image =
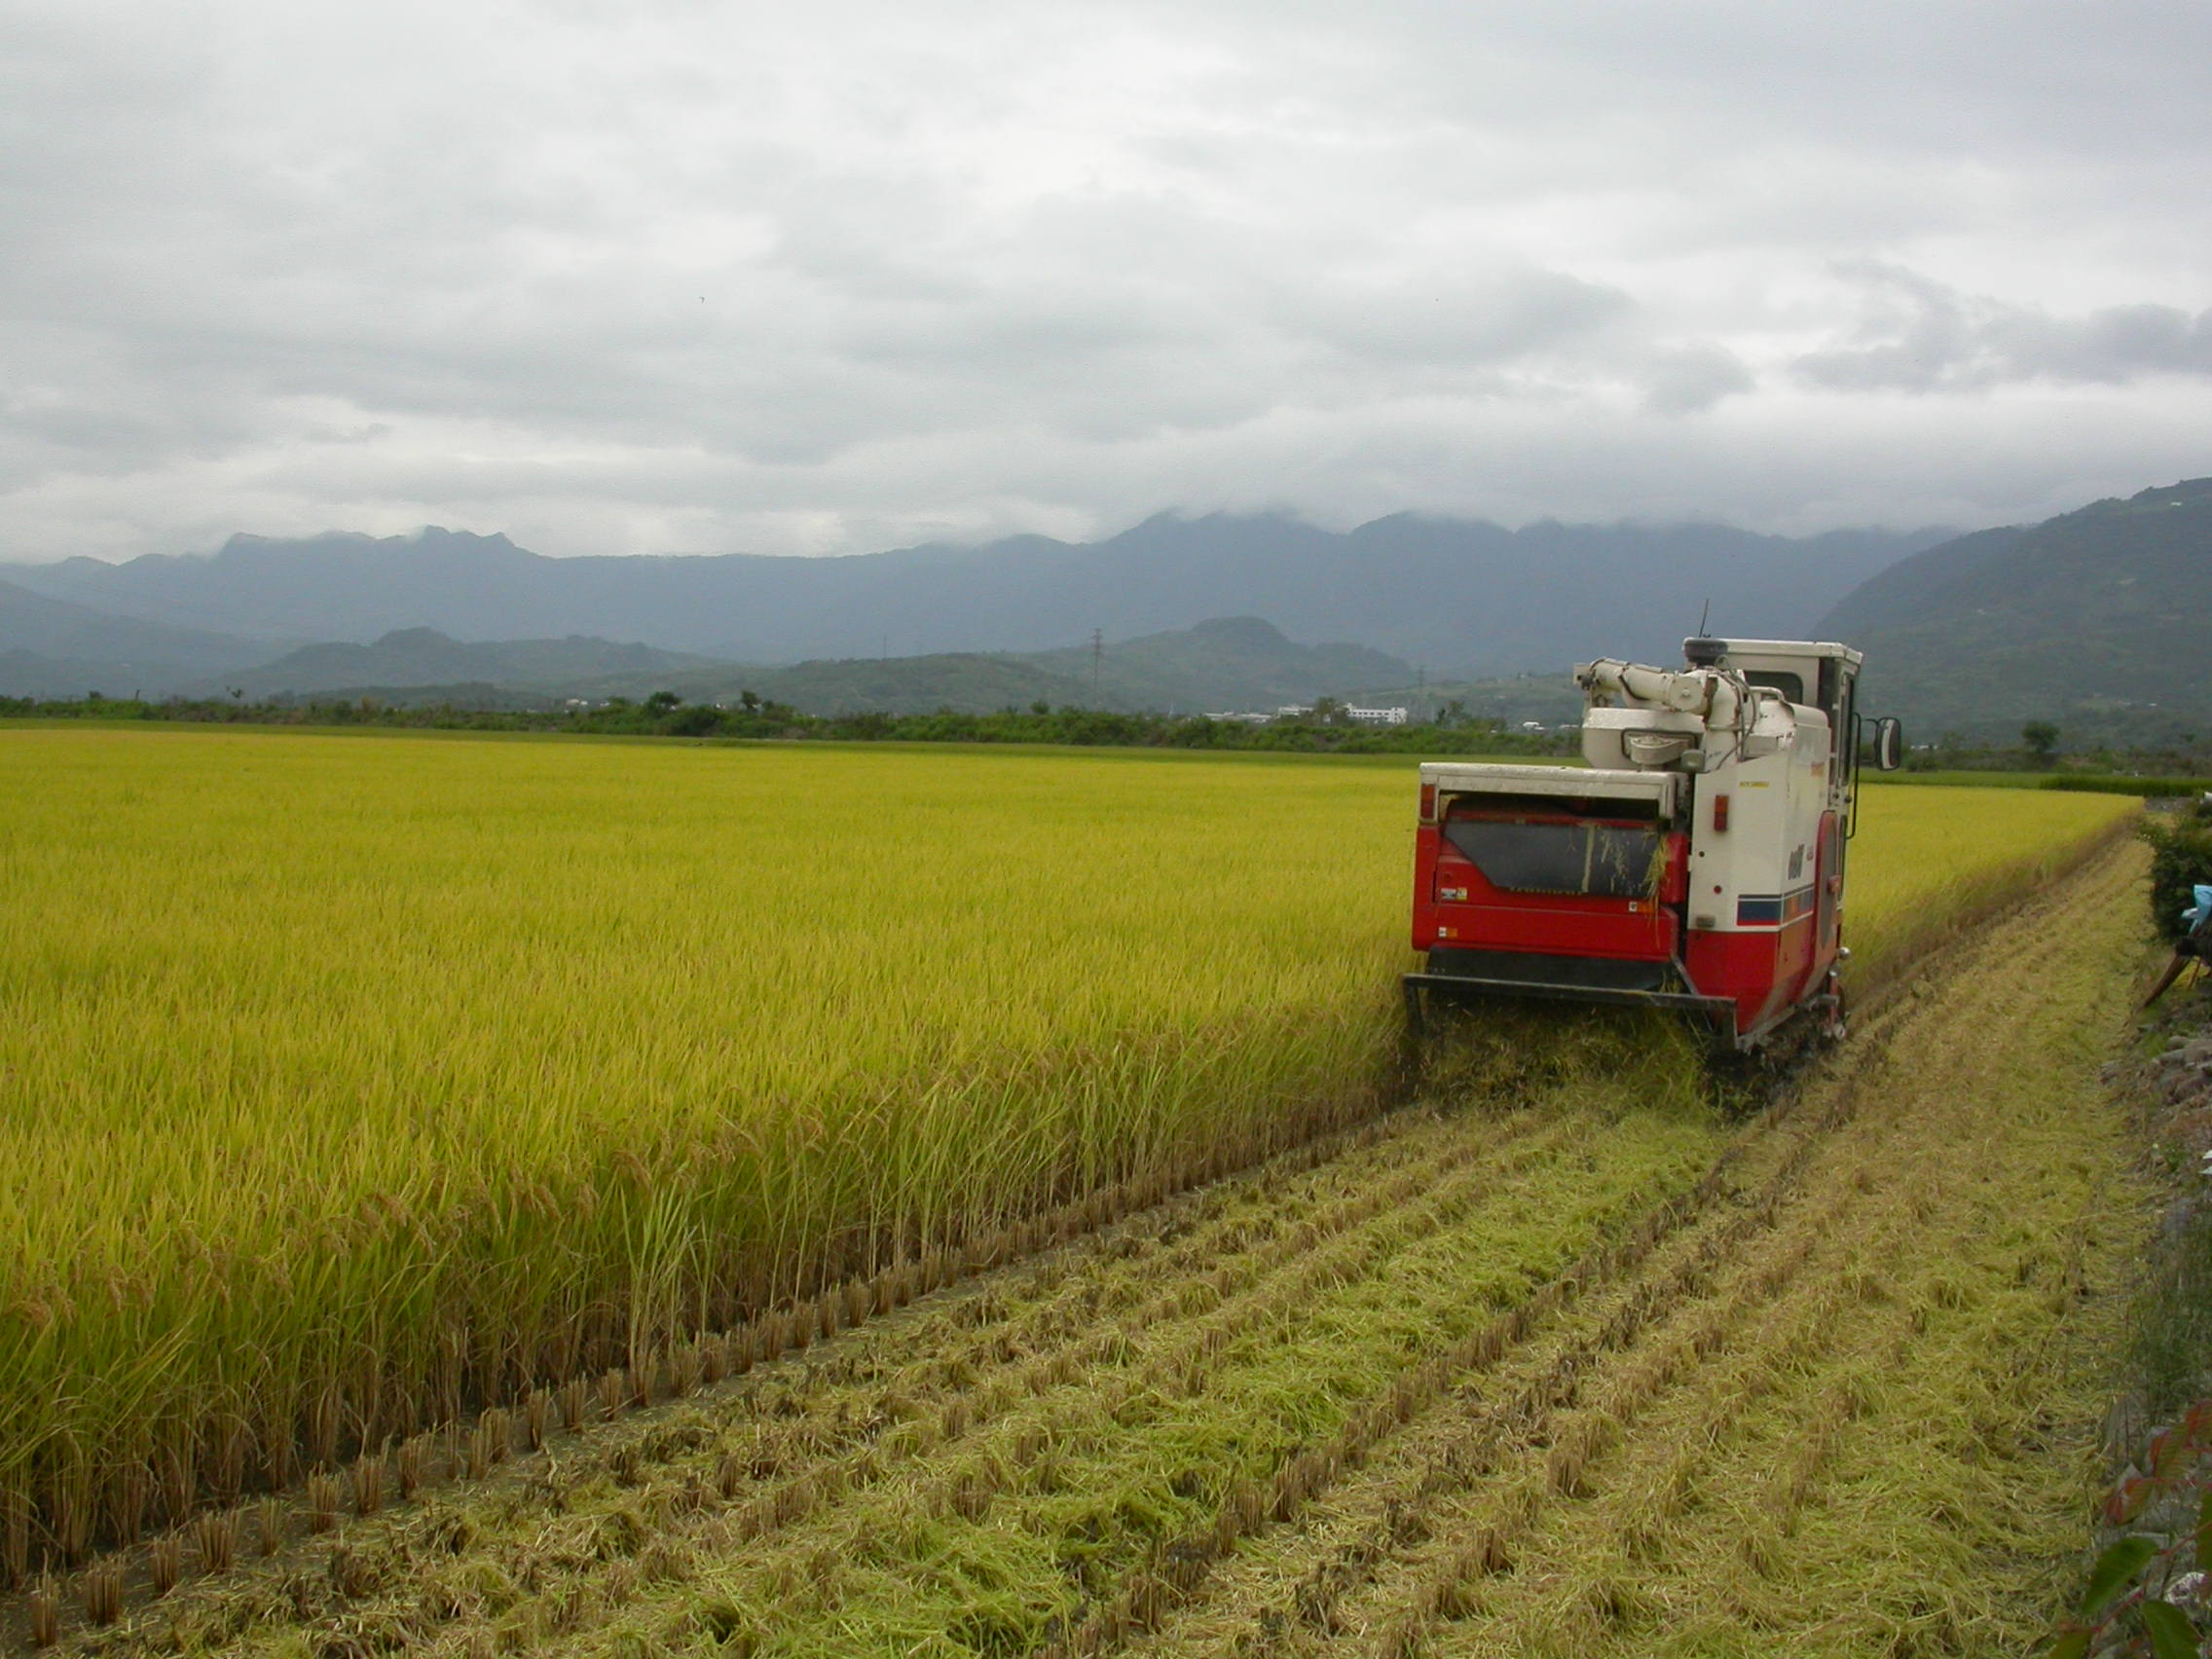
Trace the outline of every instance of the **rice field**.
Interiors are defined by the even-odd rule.
[[[338,1521],[307,1502],[232,1512],[226,1541],[245,1556],[276,1528],[273,1558],[169,1588],[142,1562],[88,1569],[68,1589],[129,1611],[68,1640],[100,1659],[361,1653],[624,1655],[1267,1655],[2019,1654],[2082,1536],[2083,1474],[2100,1404],[2083,1350],[2123,1300],[2113,1291],[2146,1223],[2125,1193],[2126,1124],[2094,1085],[2105,1027],[2128,995],[2138,852],[2124,846],[1966,947],[1778,1112],[1724,1129],[1687,1093],[1647,1095],[1611,1056],[1569,1065],[1530,1088],[1393,1114],[1115,1220],[787,1354],[646,1412],[627,1412],[529,1453],[503,1422],[490,1470],[483,1434],[411,1440],[382,1466],[424,1483],[412,1503]]]
[[[396,1488],[421,1482],[424,1430],[493,1405],[515,1409],[478,1453],[443,1440],[445,1465],[482,1463],[608,1407],[763,1362],[993,1261],[1151,1207],[1188,1184],[1372,1120],[1391,1082],[1411,838],[1410,767],[1265,760],[307,738],[290,734],[0,731],[0,1565],[15,1581],[192,1515],[312,1471],[310,1509],[391,1456]],[[1440,1241],[1412,1275],[1346,1307],[1326,1355],[1302,1346],[1260,1390],[1290,1437],[1243,1445],[1252,1480],[1278,1480],[1289,1448],[1346,1431],[1346,1408],[1421,1331],[1471,1345],[1576,1261],[1618,1250],[1627,1220],[1700,1191],[1731,1132],[1655,1069],[1632,1113],[1588,1093],[1604,1046],[1549,1056],[1508,1041],[1474,1058],[1463,1093],[1553,1100],[1553,1122],[1434,1155],[1461,1161],[1460,1210],[1421,1214]],[[2039,792],[1867,791],[1847,925],[1868,989],[1998,892],[2044,880],[2133,810],[2126,799]],[[1604,1112],[1619,1167],[1559,1163],[1579,1110]],[[1389,1253],[1358,1242],[1379,1216],[1345,1221],[1347,1284]],[[1178,1363],[1201,1370],[1238,1337],[1201,1335]]]

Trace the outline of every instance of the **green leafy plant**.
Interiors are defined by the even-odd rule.
[[[2193,890],[2195,885],[2212,883],[2212,818],[2198,810],[2167,820],[2146,818],[2140,831],[2153,849],[2151,902],[2155,924],[2163,940],[2178,941],[2185,930],[2181,914],[2194,903]]]
[[[2046,1651],[2047,1659],[2084,1659],[2091,1651],[2148,1655],[2153,1659],[2198,1659],[2201,1637],[2190,1614],[2173,1603],[2152,1594],[2152,1584],[2170,1582],[2180,1567],[2212,1575],[2212,1488],[2200,1493],[2194,1526],[2177,1530],[2168,1542],[2145,1533],[2128,1533],[2110,1544],[2093,1564],[2075,1612],[2063,1621]],[[2199,1466],[2212,1446],[2212,1399],[2194,1403],[2181,1422],[2154,1436],[2146,1452],[2147,1471],[2130,1469],[2107,1496],[2102,1518],[2109,1527],[2137,1523],[2158,1500],[2198,1489]],[[2122,1640],[2117,1647],[2110,1640],[2117,1632]]]

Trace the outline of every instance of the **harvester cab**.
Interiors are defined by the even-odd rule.
[[[1841,644],[1699,638],[1684,641],[1685,668],[1667,670],[1602,658],[1574,671],[1586,702],[1581,743],[1586,766],[1432,762],[1421,765],[1412,940],[1426,966],[1404,979],[1409,1017],[1418,1032],[1425,999],[1532,998],[1670,1008],[1709,1024],[1720,1052],[1753,1053],[1842,1031],[1842,906],[1862,730],[1853,696],[1862,655]],[[1871,733],[1877,766],[1895,768],[1901,740],[1897,720],[1881,719]]]

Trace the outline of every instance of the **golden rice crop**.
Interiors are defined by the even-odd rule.
[[[0,1569],[165,1521],[289,1472],[297,1453],[321,1465],[537,1384],[648,1360],[655,1344],[1115,1180],[1193,1167],[1221,1146],[1249,1151],[1372,1100],[1394,1046],[1411,843],[1411,769],[1263,759],[306,738],[289,734],[13,730],[0,737]],[[1852,938],[1874,956],[2000,870],[2057,856],[2130,806],[2095,796],[1924,790],[1871,793],[1855,853]]]
[[[1897,971],[1994,900],[2029,897],[2077,855],[2083,845],[2135,814],[2139,806],[2131,798],[2061,792],[1936,786],[1905,788],[1877,785],[1861,791],[1860,830],[1848,853],[1847,933],[1862,981]]]

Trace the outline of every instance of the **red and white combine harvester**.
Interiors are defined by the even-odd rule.
[[[1421,765],[1413,937],[1426,970],[1404,977],[1409,1017],[1419,1031],[1425,998],[1527,997],[1675,1009],[1709,1023],[1721,1053],[1780,1052],[1814,1035],[1842,1033],[1842,910],[1861,731],[1853,694],[1862,655],[1840,644],[1690,638],[1678,671],[1600,659],[1575,670],[1587,703],[1581,740],[1587,766],[1439,762]],[[1897,720],[1881,719],[1872,728],[1876,764],[1894,769],[1901,740]]]

